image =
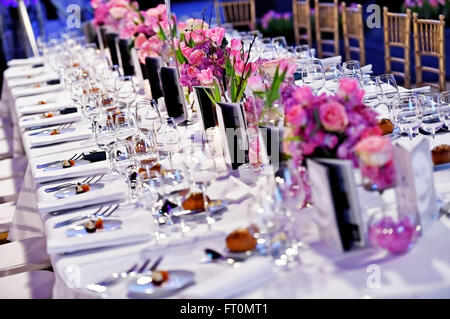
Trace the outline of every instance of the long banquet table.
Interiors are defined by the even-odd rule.
[[[208,231],[207,226],[200,224],[182,236],[178,233],[157,243],[152,236],[152,223],[148,212],[140,207],[124,205],[116,213],[130,224],[126,227],[141,227],[141,238],[133,243],[127,243],[127,233],[118,233],[122,239],[114,242],[114,246],[61,253],[54,253],[64,242],[61,229],[53,229],[54,222],[85,213],[87,209],[83,208],[61,215],[43,214],[38,212],[38,185],[35,181],[29,164],[26,173],[8,238],[13,241],[35,237],[45,237],[56,280],[53,291],[53,298],[129,298],[124,281],[103,293],[95,293],[84,288],[88,284],[98,282],[116,271],[124,271],[136,262],[149,258],[155,260],[160,256],[164,256],[161,268],[192,270],[195,274],[196,284],[171,296],[171,298],[223,298],[227,297],[248,298],[405,298],[450,297],[450,218],[442,215],[426,229],[412,250],[400,256],[383,256],[371,250],[341,254],[336,254],[318,242],[317,230],[312,220],[313,208],[305,210],[296,220],[298,230],[309,245],[300,251],[300,262],[292,265],[287,269],[275,267],[270,257],[253,257],[236,268],[223,263],[202,263],[203,249],[207,247],[219,250],[224,248],[226,235],[234,229],[247,226],[252,217],[250,212],[255,196],[254,187],[242,188],[245,195],[230,203],[222,219],[212,225],[212,230]],[[0,112],[4,116],[10,114],[14,125],[14,156],[26,155],[29,162],[38,163],[41,157],[50,158],[66,152],[78,153],[97,147],[92,136],[87,139],[42,147],[31,148],[24,137],[26,132],[19,127],[18,102],[26,98],[9,86],[14,69],[25,74],[39,58],[16,62],[22,66],[12,66],[6,71]],[[434,172],[436,190],[443,201],[449,202],[450,196],[450,170]],[[45,93],[61,96],[62,103],[70,103],[70,92],[56,85],[45,92],[45,87],[29,91],[36,102]],[[224,178],[216,183],[211,191],[220,196],[227,197],[227,193],[240,187],[232,178]],[[197,123],[189,127],[183,135],[187,141],[201,129]],[[370,284],[374,264],[379,268],[380,285]],[[435,143],[450,143],[450,133],[437,136]],[[377,199],[365,193],[366,202]],[[135,229],[128,229],[132,234]],[[89,248],[89,242],[84,247]]]

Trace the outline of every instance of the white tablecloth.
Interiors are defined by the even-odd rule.
[[[302,250],[300,256],[302,264],[295,264],[289,271],[280,271],[255,286],[230,297],[255,298],[320,298],[407,297],[450,297],[450,256],[448,249],[450,242],[450,221],[448,217],[443,216],[428,228],[411,251],[401,256],[381,257],[371,251],[358,252],[338,255],[333,254],[325,247],[319,244],[311,244],[310,248]],[[189,237],[157,244],[153,241],[137,244],[85,251],[66,255],[55,254],[50,256],[56,276],[53,298],[107,297],[127,298],[125,287],[112,289],[109,295],[95,294],[79,288],[86,284],[99,281],[115,271],[122,271],[134,263],[149,258],[154,260],[161,255],[165,256],[161,268],[169,269],[175,267],[194,271],[198,285],[231,267],[223,264],[201,264],[200,260],[204,256],[203,249],[207,247],[219,250],[224,248],[226,234],[236,228],[248,225],[250,205],[255,199],[248,197],[241,202],[231,204],[221,220],[213,225],[213,231],[207,236]],[[9,236],[9,240],[16,240],[44,235],[43,228],[43,220],[48,221],[51,216],[38,214],[35,184],[29,167],[26,173]],[[448,201],[450,197],[450,170],[435,172],[435,185],[440,194]],[[309,218],[312,211],[307,211],[297,219],[297,228],[305,238],[317,238],[316,229]],[[4,85],[1,110],[3,115],[10,112],[15,125],[18,119],[14,101],[9,93],[6,80]],[[63,147],[53,146],[40,148],[38,152],[26,151],[29,158],[70,150],[72,145]],[[207,234],[206,225],[199,224],[191,233]],[[72,142],[77,145],[73,149],[95,145],[95,141],[89,139],[86,143]],[[438,136],[440,142],[450,142],[448,136]],[[22,151],[20,137],[17,142],[17,155]],[[187,290],[172,297],[190,296]],[[228,187],[219,183],[215,187]],[[15,139],[21,136],[17,130]]]

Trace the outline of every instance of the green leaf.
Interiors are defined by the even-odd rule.
[[[184,57],[184,56],[180,49],[178,49],[175,51],[176,57],[177,59],[180,64],[185,64],[187,61],[186,57]]]
[[[158,35],[158,36],[161,40],[166,41],[167,39],[164,31],[160,23],[158,23],[159,28]]]

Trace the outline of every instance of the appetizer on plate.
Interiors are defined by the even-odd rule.
[[[76,194],[80,194],[88,192],[90,190],[90,186],[88,184],[84,184],[78,183],[78,185],[76,187]]]
[[[51,112],[46,112],[48,113],[44,113],[43,116],[45,118],[50,118],[54,116],[55,115]]]
[[[96,220],[92,220],[92,219],[87,222],[85,226],[86,232],[91,233],[93,233],[97,231],[98,230],[102,230],[104,225],[103,222],[104,221],[100,218]]]
[[[67,168],[71,167],[75,165],[75,161],[73,160],[64,160],[63,163],[63,168]]]
[[[61,133],[59,129],[57,128],[55,129],[53,129],[50,133],[50,135],[57,135]]]
[[[168,281],[170,277],[169,274],[169,272],[164,270],[154,270],[156,271],[152,271],[151,275],[152,283],[157,286],[159,286]]]
[[[257,241],[254,235],[260,231],[255,225],[251,225],[250,227],[237,229],[228,235],[226,239],[226,245],[230,252],[243,252],[247,251],[252,250],[256,247]]]
[[[446,144],[442,144],[433,148],[432,152],[431,150],[433,163],[435,165],[450,163],[450,145]]]

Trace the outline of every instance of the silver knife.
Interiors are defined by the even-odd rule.
[[[55,161],[46,163],[44,164],[40,164],[36,166],[38,170],[39,169],[44,168],[60,163],[63,163],[63,160],[58,160],[60,161]]]
[[[53,228],[60,228],[71,224],[75,222],[80,221],[84,219],[86,219],[92,216],[91,214],[85,214],[80,216],[79,216],[69,219],[56,223]]]

